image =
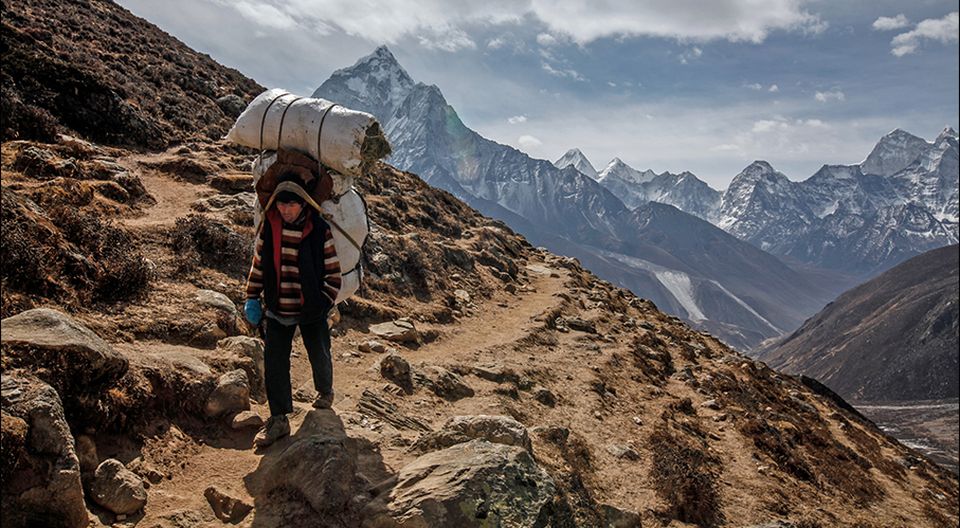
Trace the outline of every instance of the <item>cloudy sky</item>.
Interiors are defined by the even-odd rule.
[[[824,163],[858,163],[882,135],[897,127],[932,140],[944,126],[958,127],[958,12],[956,0],[869,1],[737,0],[557,1],[327,0],[118,0],[120,4],[195,48],[267,85],[308,95],[335,70],[348,66],[385,43],[415,80],[437,85],[468,127],[495,141],[514,146],[535,157],[554,160],[571,147],[579,147],[599,170],[616,156],[637,169],[691,171],[720,190],[753,159],[764,159],[795,181],[807,178]]]

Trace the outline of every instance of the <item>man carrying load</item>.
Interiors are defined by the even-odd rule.
[[[312,406],[319,409],[330,409],[333,399],[331,342],[327,318],[336,301],[341,285],[341,271],[331,229],[311,203],[310,197],[295,173],[282,174],[268,206],[261,226],[247,283],[247,299],[244,309],[247,320],[255,326],[265,319],[265,385],[271,416],[253,440],[256,446],[264,447],[289,434],[290,430],[287,414],[293,411],[290,369],[290,357],[295,328],[299,326],[304,345],[307,351],[318,396]]]

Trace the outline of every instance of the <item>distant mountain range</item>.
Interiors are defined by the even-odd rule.
[[[483,138],[464,124],[436,86],[415,82],[383,46],[350,67],[335,71],[312,95],[373,113],[383,125],[395,151],[389,163],[418,174],[430,184],[445,189],[487,215],[502,220],[535,243],[579,259],[603,278],[613,280],[744,350],[793,329],[855,281],[838,273],[817,276],[798,273],[764,251],[763,242],[742,233],[740,227],[759,220],[748,215],[758,208],[753,200],[737,216],[725,200],[730,191],[721,195],[688,171],[677,175],[636,171],[617,159],[598,172],[579,150],[570,150],[556,163],[535,159],[511,147]],[[727,233],[711,224],[724,215],[731,216]],[[804,233],[812,231],[809,215],[800,218]],[[762,163],[744,172],[766,173],[769,165]],[[872,216],[860,223],[865,230],[879,221]],[[744,190],[749,183],[744,175],[737,184]],[[875,257],[886,263],[890,254]]]
[[[958,332],[960,328],[960,293],[958,279],[960,267],[960,247],[952,245],[916,256],[842,295],[786,338],[759,349],[758,356],[772,367],[791,373],[801,373],[818,379],[846,398],[857,401],[888,401],[957,398],[960,394],[960,370],[958,366]]]

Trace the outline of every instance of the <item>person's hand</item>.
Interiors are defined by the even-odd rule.
[[[262,316],[262,308],[259,299],[248,299],[244,306],[244,310],[245,316],[248,322],[255,326],[260,323]]]

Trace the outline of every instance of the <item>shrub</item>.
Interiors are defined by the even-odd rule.
[[[709,527],[723,522],[716,476],[710,467],[718,462],[703,451],[685,444],[664,429],[658,429],[650,437],[650,446],[653,453],[652,477],[655,482],[657,496],[666,502],[672,516],[681,521]]]
[[[180,272],[193,272],[198,265],[207,266],[242,278],[249,269],[252,256],[252,241],[220,222],[200,214],[192,214],[186,217],[178,218],[170,235],[170,242],[173,249],[181,260]]]

